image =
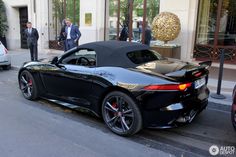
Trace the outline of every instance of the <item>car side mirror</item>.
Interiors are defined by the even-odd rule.
[[[54,65],[58,64],[58,57],[57,56],[53,58],[51,62],[51,64],[56,64]]]

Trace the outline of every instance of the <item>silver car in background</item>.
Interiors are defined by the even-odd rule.
[[[0,43],[0,67],[1,67],[5,70],[9,70],[11,67],[11,59],[9,55],[8,56],[8,51],[2,43],[1,41]]]

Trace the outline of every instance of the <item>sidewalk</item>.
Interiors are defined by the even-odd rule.
[[[221,104],[232,105],[232,93],[233,89],[236,84],[236,69],[230,69],[224,68],[221,89],[221,94],[225,96],[227,98],[225,99],[215,99],[211,97],[209,99],[210,102],[218,103]],[[217,89],[218,79],[219,72],[219,68],[217,67],[212,67],[210,68],[209,79],[208,86],[210,90],[211,93],[216,93]]]
[[[232,91],[236,82],[236,70],[234,69],[224,69],[224,73],[223,77],[221,94],[222,94],[227,98],[222,100],[211,98],[213,97],[209,97],[209,101],[212,102],[219,104],[230,105],[232,105]],[[22,65],[25,62],[30,60],[30,57],[29,50],[25,49],[20,49],[18,50],[10,50],[9,53],[11,57],[12,61],[12,67],[19,69]],[[210,70],[208,85],[209,88],[211,93],[216,93],[217,89],[218,77],[218,68],[216,67],[211,67]],[[51,59],[55,56],[57,56],[63,54],[63,51],[54,50],[50,49],[47,49],[46,52],[42,53],[43,52],[39,53],[39,59],[47,58]]]
[[[19,69],[22,65],[24,62],[29,61],[30,61],[30,53],[28,49],[19,49],[17,50],[10,50],[8,51],[10,56],[11,56],[11,61],[12,67],[17,68]],[[51,59],[56,56],[60,55],[64,53],[63,51],[55,50],[47,49],[49,50],[44,50],[47,52],[42,53],[42,52],[38,54],[38,59],[48,58]]]

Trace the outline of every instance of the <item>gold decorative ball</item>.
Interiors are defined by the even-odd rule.
[[[152,25],[152,31],[155,38],[159,40],[163,41],[166,43],[169,41],[174,40],[179,35],[181,28],[180,20],[179,20],[178,16],[172,13],[168,12],[162,12],[154,18]]]

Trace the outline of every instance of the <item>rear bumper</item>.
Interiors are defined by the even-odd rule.
[[[142,111],[143,117],[144,127],[159,128],[168,128],[175,127],[182,124],[189,123],[194,119],[196,115],[206,108],[207,104],[208,104],[209,90],[206,86],[203,86],[202,88],[195,91],[191,93],[192,92],[180,93],[158,93],[154,95],[148,97],[142,106]]]
[[[176,127],[182,124],[190,123],[195,117],[198,114],[204,109],[205,109],[208,103],[208,101],[206,98],[205,100],[198,102],[200,101],[197,101],[189,103],[178,103],[172,104],[159,110],[147,110],[143,112],[144,123],[144,127],[153,128],[169,128]]]

